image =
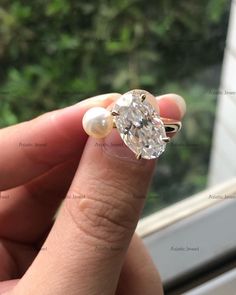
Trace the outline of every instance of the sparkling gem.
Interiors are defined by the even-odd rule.
[[[166,138],[166,135],[164,125],[158,113],[156,100],[151,94],[143,90],[133,90],[126,93],[117,100],[112,111],[118,114],[113,117],[118,131],[125,144],[137,155],[140,154],[142,158],[149,159],[153,159],[158,157],[165,151],[166,143],[161,139]]]

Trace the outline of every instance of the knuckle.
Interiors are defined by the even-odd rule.
[[[127,190],[107,185],[103,187],[102,191],[97,188],[102,185],[96,186],[94,183],[93,187],[89,189],[90,193],[79,194],[84,196],[79,198],[78,202],[71,202],[70,200],[66,200],[66,206],[77,228],[85,234],[86,236],[100,240],[109,244],[116,244],[120,243],[122,244],[131,237],[135,229],[137,221],[138,221],[139,213],[136,206],[132,205],[133,201],[127,201],[131,199],[130,193]]]

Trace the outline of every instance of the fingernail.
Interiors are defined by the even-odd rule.
[[[135,155],[125,144],[121,138],[118,132],[114,129],[104,140],[103,148],[104,152],[108,155],[116,158],[122,160],[135,163],[139,165],[143,165],[148,160],[143,159],[137,160],[137,159]]]
[[[180,110],[181,118],[185,115],[186,111],[186,103],[184,99],[180,96],[176,94],[166,94],[168,95],[164,95],[156,98],[159,100],[159,101],[163,99],[167,99],[168,97],[168,100],[171,100],[175,102],[179,109]]]

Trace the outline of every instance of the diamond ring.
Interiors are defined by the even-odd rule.
[[[84,115],[82,122],[85,132],[89,135],[96,138],[105,138],[115,127],[125,144],[135,153],[137,159],[153,159],[158,157],[165,151],[166,145],[170,140],[169,136],[171,133],[175,133],[181,129],[181,122],[173,119],[160,117],[156,99],[152,94],[144,90],[135,89],[124,94],[116,100],[112,107],[107,109],[100,107],[94,107],[88,110]]]

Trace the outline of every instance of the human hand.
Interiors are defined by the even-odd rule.
[[[0,248],[0,294],[19,295],[77,294],[86,295],[106,295],[110,294],[123,295],[152,295],[162,294],[162,288],[158,273],[141,240],[134,233],[143,205],[155,164],[155,160],[136,160],[132,152],[121,144],[121,140],[114,132],[104,140],[88,139],[82,128],[82,117],[86,110],[92,106],[109,106],[120,94],[107,94],[89,99],[70,107],[45,114],[33,120],[0,130],[0,235],[1,239]],[[175,95],[170,94],[159,97],[158,102],[161,116],[180,120],[184,114],[185,108],[183,100]],[[54,217],[63,199],[63,203],[54,222]]]

